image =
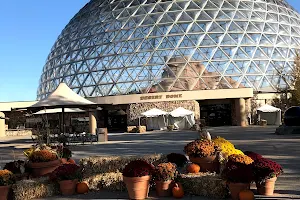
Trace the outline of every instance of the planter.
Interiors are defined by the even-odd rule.
[[[0,200],[7,200],[8,199],[8,195],[10,188],[10,186],[0,186]]]
[[[158,181],[154,182],[156,183],[156,192],[157,196],[162,197],[172,196],[172,191],[173,181],[171,180],[167,180],[169,181]]]
[[[232,199],[234,200],[238,200],[239,198],[239,193],[244,190],[249,189],[250,189],[250,183],[228,183],[229,188],[231,195]]]
[[[214,156],[202,157],[204,158],[196,157],[189,157],[190,161],[194,163],[199,165],[200,167],[200,172],[215,172],[219,173],[220,171],[220,164],[218,160],[217,158],[216,160],[216,155],[212,155]]]
[[[64,180],[59,182],[61,194],[64,195],[71,195],[75,194],[76,188],[76,186],[78,182],[78,180]]]
[[[68,162],[67,158],[61,158],[62,165],[63,164],[69,163]]]
[[[30,162],[29,161],[28,166],[31,170],[32,175],[35,177],[45,176],[46,175],[52,172],[58,167],[62,164],[61,160],[59,159],[56,160],[47,162],[42,162],[36,163]]]
[[[148,197],[149,189],[149,184],[151,176],[135,177],[127,177],[123,176],[123,180],[126,185],[126,186],[129,196],[130,199],[144,199]]]
[[[261,183],[256,182],[256,185],[258,194],[263,195],[272,196],[274,192],[275,184],[275,183],[277,179],[277,177],[273,177],[275,178],[267,179],[265,182]]]

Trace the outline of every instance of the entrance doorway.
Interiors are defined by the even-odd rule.
[[[108,125],[107,127],[109,132],[126,132],[127,130],[127,115],[125,111],[121,109],[120,110],[116,110],[110,111],[108,113]]]
[[[204,120],[205,120],[206,126],[230,126],[232,125],[231,108],[231,104],[215,104],[211,105],[200,105],[200,118]]]

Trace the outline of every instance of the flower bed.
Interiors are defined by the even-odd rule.
[[[215,173],[198,173],[196,174],[181,174],[179,177],[179,181],[182,185],[184,189],[185,193],[192,194],[190,195],[195,195],[204,196],[212,198],[223,198],[221,199],[227,198],[229,194],[226,185],[226,181],[222,180],[221,176]]]

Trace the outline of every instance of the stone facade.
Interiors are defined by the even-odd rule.
[[[129,104],[127,108],[127,116],[128,126],[135,125],[139,124],[138,123],[139,116],[141,116],[141,112],[142,113],[154,108],[160,109],[167,112],[170,112],[174,110],[179,107],[183,107],[184,108],[192,111],[195,113],[195,117],[196,121],[200,119],[200,111],[199,104],[197,101],[193,100],[188,100],[186,101],[176,101],[156,102],[147,102],[143,103]],[[145,123],[144,122],[142,118],[141,124]]]

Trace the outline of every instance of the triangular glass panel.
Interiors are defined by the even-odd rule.
[[[189,33],[195,33],[204,32],[204,30],[203,29],[199,27],[197,23],[194,23],[190,29],[189,28]]]
[[[209,35],[206,35],[201,42],[201,46],[207,46],[216,45],[216,42],[215,44],[214,40],[211,39]]]
[[[239,70],[243,72],[241,73],[245,73],[248,68],[248,66],[249,66],[251,62],[249,61],[235,61],[236,66],[238,66]]]
[[[237,47],[223,47],[222,49],[228,57],[232,57],[232,55],[234,55],[237,49]]]
[[[242,30],[246,30],[248,23],[244,21],[236,21],[236,23]],[[249,23],[250,23],[250,22],[249,21]]]
[[[278,47],[277,49],[285,59],[286,56],[287,58],[288,56],[289,49],[287,48]]]
[[[238,48],[234,56],[234,59],[249,59],[249,58],[248,54],[244,52],[241,48]]]
[[[213,55],[212,60],[228,60],[229,59],[225,53],[219,48],[215,51],[214,57]]]
[[[278,18],[278,14],[272,13],[268,13],[266,19],[267,21],[272,22],[279,22]]]
[[[247,78],[249,81],[253,86],[256,90],[258,89],[261,81],[263,77],[264,76],[259,75],[261,76],[258,75],[256,76],[247,76]]]
[[[175,23],[169,33],[170,34],[180,34],[184,33],[183,30],[177,25]]]
[[[223,10],[223,11],[226,15],[230,17],[231,20],[235,14],[235,10]],[[225,5],[225,2],[224,3]]]
[[[190,24],[191,23],[179,23],[177,24],[186,34],[188,27],[189,29]]]
[[[219,19],[217,20],[222,19],[231,19],[231,17],[230,17],[222,11],[220,10],[217,16],[216,15],[216,19]]]
[[[217,23],[213,22],[208,31],[209,32],[220,32],[224,33],[226,31],[222,29]]]
[[[231,38],[227,33],[223,38],[222,42],[220,43],[223,45],[237,45],[237,42]]]
[[[265,74],[268,75],[274,75],[278,74],[278,72],[274,66],[272,62],[270,62],[266,70]]]
[[[224,34],[222,33],[211,33],[210,36],[215,43],[219,44],[222,40],[224,36]]]
[[[200,10],[201,9],[197,4],[192,1],[191,1],[187,8],[185,9],[188,10]]]
[[[202,79],[201,78],[197,80],[194,86],[193,90],[201,90],[210,89]]]
[[[208,0],[204,8],[205,9],[210,9],[214,8],[214,9],[218,8],[216,5],[209,1]]]
[[[199,40],[200,42],[204,36],[204,34],[188,34],[187,37],[192,41],[193,45],[193,46],[197,46],[199,44]]]
[[[210,11],[206,10],[206,13],[213,19],[215,19],[216,15],[217,17],[218,10],[208,10]]]
[[[178,22],[189,22],[194,20],[185,12],[183,12],[180,17],[179,16]]]
[[[167,38],[169,41],[169,43],[170,41],[175,48],[178,44],[178,42],[179,44],[182,36],[180,35],[181,36],[177,35],[176,35],[174,36],[168,36]]]
[[[227,29],[230,25],[230,21],[219,21],[215,22],[224,30],[228,30]]]
[[[226,69],[224,75],[240,75],[241,73],[241,71],[231,62]]]
[[[237,11],[234,17],[235,20],[241,20],[245,19],[245,16],[239,11]]]
[[[195,46],[191,40],[189,39],[187,35],[185,35],[182,40],[179,46],[180,47],[188,47]]]
[[[181,6],[179,6],[175,3],[174,2],[169,10],[170,11],[179,11],[183,9],[179,7]]]
[[[231,9],[235,10],[235,7],[231,4],[229,3],[231,2],[225,1],[224,2],[222,6],[222,9],[230,9],[233,10]]]
[[[239,88],[251,88],[252,86],[251,85],[245,77],[243,78],[242,79],[238,87]]]
[[[233,87],[228,83],[228,82],[226,78],[227,77],[222,77],[219,81],[218,86],[217,84],[216,89],[228,89]]]
[[[204,60],[205,60],[209,59],[205,56],[207,55],[201,51],[200,51],[197,49],[192,56],[191,60],[196,61],[200,61],[200,62]]]
[[[163,49],[174,48],[175,47],[172,42],[169,41],[167,37],[164,37],[158,48],[159,49]]]
[[[223,74],[227,67],[229,62],[227,61],[212,61],[211,63],[217,71],[221,74]]]
[[[260,40],[261,34],[257,34],[251,33],[247,35],[252,39],[253,42],[254,40],[255,44],[259,44]]]
[[[201,21],[199,20],[204,21],[210,20],[209,21],[213,19],[204,11],[201,11],[200,15],[198,17],[197,21]]]
[[[251,63],[248,68],[246,74],[262,74],[262,73],[259,68],[258,68],[254,62],[251,62]]]
[[[273,54],[272,59],[285,59],[275,47]]]
[[[239,27],[239,26],[234,23],[236,22],[232,22],[229,27],[228,30],[228,32],[244,32],[244,30]]]
[[[257,61],[258,60],[254,61],[260,70],[261,72],[265,73],[266,70],[269,64],[269,61],[265,61],[263,60]]]
[[[241,78],[241,76],[226,76],[224,77],[227,81],[232,87],[233,88],[238,88]]]
[[[259,47],[258,47],[254,55],[255,60],[256,59],[260,58],[261,59],[269,59],[269,57],[267,57]]]
[[[184,2],[176,1],[176,2],[179,6],[180,7],[181,7],[183,11],[187,6],[189,3],[190,2]]]
[[[261,32],[259,28],[258,28],[252,23],[250,21],[247,29],[247,32]]]

